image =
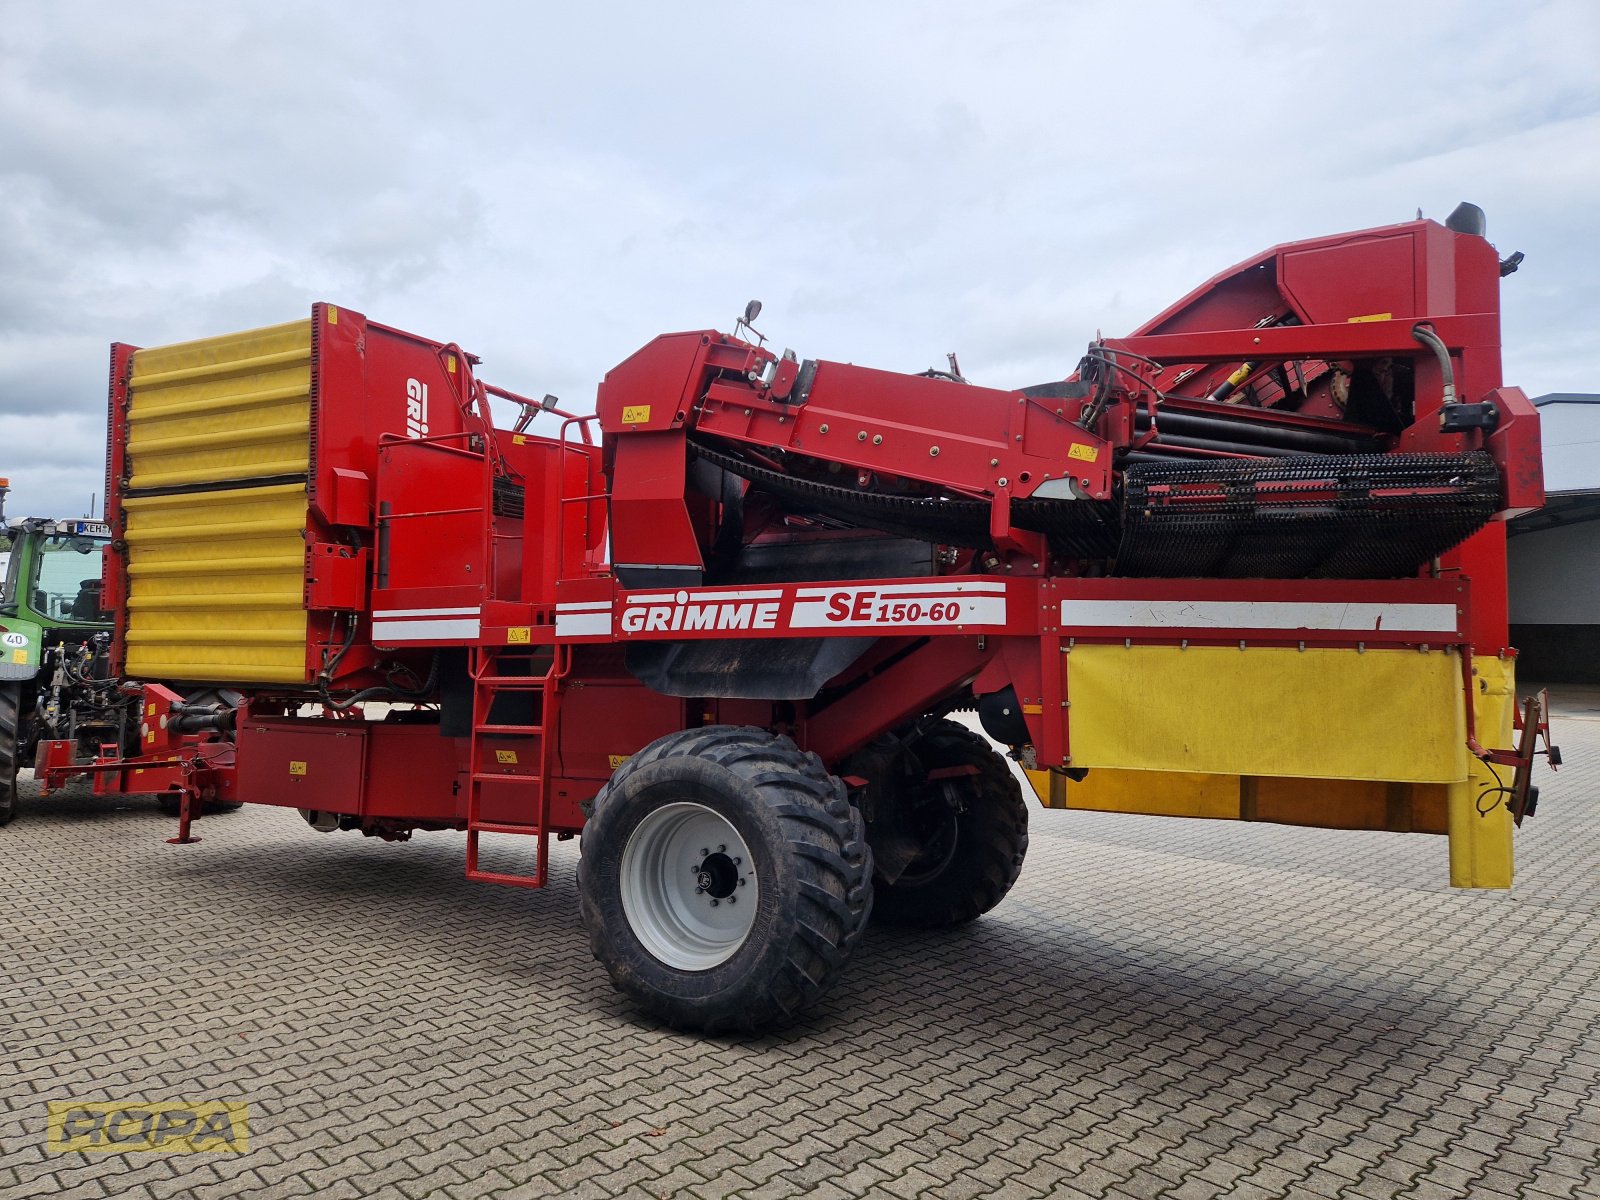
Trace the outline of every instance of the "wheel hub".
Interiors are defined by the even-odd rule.
[[[743,879],[740,868],[728,854],[720,850],[705,857],[696,868],[697,890],[718,900],[731,898]]]

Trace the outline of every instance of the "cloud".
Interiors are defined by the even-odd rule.
[[[1277,242],[1449,211],[1463,197],[1483,204],[1501,250],[1525,249],[1528,265],[1505,285],[1506,377],[1533,392],[1600,388],[1599,301],[1600,84],[1591,66],[1600,13],[1588,0],[1503,5],[1073,3],[710,4],[693,11],[642,3],[570,6],[384,4],[232,6],[152,2],[32,6],[0,31],[0,466],[37,491],[30,508],[72,507],[97,486],[107,343],[154,344],[291,319],[322,298],[482,354],[487,379],[586,408],[603,373],[659,331],[729,324],[752,295],[766,302],[763,331],[803,354],[915,371],[956,350],[970,377],[1011,387],[1068,371],[1096,330],[1123,334],[1219,270]],[[72,416],[85,459],[30,476],[11,464],[33,452],[15,415]]]

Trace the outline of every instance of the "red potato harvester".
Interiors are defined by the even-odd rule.
[[[1444,225],[1425,220],[1280,246],[1217,276],[1126,338],[1096,340],[1067,379],[1013,391],[971,385],[957,369],[902,374],[770,352],[751,326],[659,336],[605,376],[593,418],[486,385],[471,355],[322,303],[291,324],[162,348],[112,348],[108,498],[114,539],[103,592],[115,616],[114,667],[141,698],[140,754],[74,764],[69,746],[40,748],[47,783],[88,771],[102,791],[163,791],[182,799],[181,843],[205,804],[238,801],[295,807],[313,827],[404,840],[417,830],[465,830],[468,877],[537,888],[547,881],[547,839],[583,833],[578,892],[594,950],[620,989],[673,1024],[710,1030],[776,1024],[811,1002],[836,978],[869,917],[936,928],[972,920],[999,902],[1017,878],[1027,844],[1027,807],[1006,759],[951,714],[967,711],[1017,760],[1045,806],[1447,835],[1452,884],[1509,887],[1512,831],[1537,799],[1528,781],[1543,708],[1517,709],[1506,611],[1505,518],[1543,503],[1537,412],[1500,378],[1499,257],[1467,204]],[[489,834],[532,838],[531,873],[483,865]],[[493,424],[491,397],[520,406],[511,428]]]

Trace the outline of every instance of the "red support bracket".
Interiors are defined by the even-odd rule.
[[[1537,789],[1531,784],[1533,761],[1542,752],[1553,770],[1559,769],[1562,760],[1559,748],[1550,742],[1548,715],[1548,690],[1544,689],[1525,700],[1521,708],[1515,710],[1514,727],[1519,735],[1515,749],[1491,749],[1483,747],[1476,737],[1476,729],[1471,645],[1462,648],[1467,745],[1472,754],[1485,763],[1513,767],[1514,773],[1507,802],[1516,826],[1520,827],[1525,816],[1530,814],[1537,802]],[[1545,750],[1536,750],[1539,737],[1544,739]]]
[[[191,825],[199,799],[191,788],[184,787],[180,790],[179,831],[177,836],[166,840],[167,844],[185,845],[198,843],[204,839],[191,835]]]

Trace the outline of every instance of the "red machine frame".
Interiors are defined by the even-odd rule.
[[[49,784],[87,769],[101,792],[170,790],[182,796],[181,842],[204,802],[243,800],[294,807],[391,839],[425,828],[466,829],[470,877],[533,886],[546,881],[546,837],[570,837],[584,825],[583,805],[627,756],[670,731],[724,722],[785,732],[830,764],[955,696],[1015,689],[1030,740],[1030,767],[1072,768],[1070,650],[1089,644],[1454,650],[1470,693],[1473,655],[1508,656],[1504,525],[1492,521],[1413,579],[1304,580],[1095,578],[1053,554],[1046,535],[1014,524],[1013,505],[1052,492],[1093,503],[1115,495],[1119,456],[1151,445],[1168,414],[1210,409],[1173,395],[1180,383],[1211,397],[1230,393],[1293,364],[1308,404],[1348,360],[1405,359],[1415,368],[1415,419],[1387,441],[1393,451],[1487,452],[1503,478],[1502,514],[1542,504],[1536,410],[1499,378],[1497,260],[1489,243],[1425,221],[1280,247],[1209,282],[1130,337],[1097,342],[1091,353],[1111,368],[1113,401],[1097,414],[1087,392],[1037,396],[833,363],[810,364],[710,330],[654,340],[607,375],[597,402],[603,443],[590,443],[588,419],[557,412],[558,430],[543,437],[526,431],[542,406],[477,381],[471,356],[326,305],[315,306],[317,402],[308,493],[306,608],[314,615],[305,686],[245,689],[231,727],[185,733],[165,720],[193,680],[144,684],[146,755],[75,768],[56,749],[40,754]],[[707,584],[707,548],[720,525],[718,502],[691,488],[689,434],[760,453],[763,447],[825,460],[859,481],[926,489],[987,504],[991,552],[956,555],[956,570],[911,577]],[[663,694],[643,686],[625,663],[630,644],[874,637],[815,700]],[[396,667],[431,680],[445,655],[459,656],[470,719],[464,732],[434,735],[428,703],[365,720],[331,702],[382,684]],[[128,490],[126,391],[134,348],[113,348],[108,510],[122,535],[120,502]],[[421,377],[451,400],[421,432],[366,399]],[[539,854],[531,876],[483,868],[478,843],[483,833],[535,835]],[[1270,397],[1249,418],[1285,430],[1350,432],[1331,409],[1314,415],[1271,406]],[[1463,401],[1496,409],[1494,426],[1442,432],[1451,385]],[[124,653],[126,565],[111,557],[105,595],[119,615],[117,657]],[[516,429],[494,427],[490,395],[522,405]],[[522,510],[502,512],[498,481],[519,486]],[[1449,366],[1417,341],[1421,322],[1443,343]]]

